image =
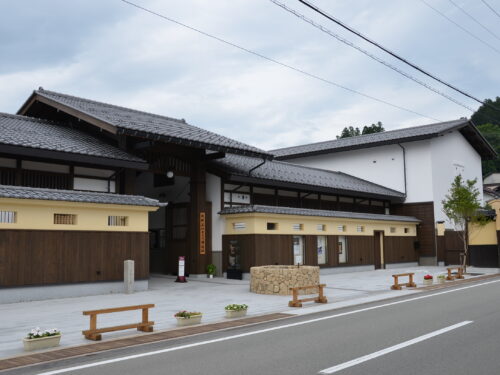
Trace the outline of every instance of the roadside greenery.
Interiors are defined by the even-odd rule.
[[[480,193],[476,185],[478,179],[470,180],[464,180],[461,175],[457,175],[453,181],[449,190],[442,202],[443,207],[443,211],[454,227],[462,242],[464,251],[463,266],[465,271],[466,265],[466,259],[468,255],[467,233],[469,223],[473,223],[481,226],[489,222],[481,212],[481,204],[479,200]]]

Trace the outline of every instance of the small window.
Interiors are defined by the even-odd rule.
[[[317,230],[320,231],[326,231],[326,225],[322,224],[317,224]]]
[[[246,229],[246,223],[244,222],[236,222],[238,223],[233,223],[233,229],[237,230],[241,230]]]
[[[72,225],[76,225],[76,215],[72,214],[54,214],[54,224]]]
[[[126,216],[108,216],[108,226],[127,226],[128,224],[128,217]]]
[[[364,226],[358,225],[357,228],[357,232],[364,232]]]
[[[344,225],[340,225],[337,227],[339,232],[343,232],[345,231],[345,227],[347,226]]]
[[[406,227],[404,229],[404,233],[406,234],[410,233],[410,228]]]
[[[277,230],[278,228],[278,224],[276,223],[272,223],[268,222],[267,225],[267,230]]]
[[[7,223],[11,224],[16,223],[16,216],[17,216],[15,211],[0,211],[0,223]]]
[[[394,227],[390,227],[390,233],[396,233],[396,228]]]
[[[293,230],[298,231],[304,230],[303,229],[303,224],[293,224]]]

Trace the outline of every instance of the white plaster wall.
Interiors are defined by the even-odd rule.
[[[222,237],[224,229],[224,220],[222,216],[218,214],[221,208],[221,179],[217,176],[207,173],[206,176],[206,200],[212,202],[212,252],[222,252]]]
[[[386,145],[377,147],[319,155],[287,160],[285,161],[312,167],[342,172],[376,183],[404,193],[403,153],[402,149],[397,145]]]
[[[431,139],[432,165],[434,200],[434,211],[436,221],[444,220],[446,228],[452,228],[452,226],[446,219],[446,217],[442,210],[442,206],[441,202],[447,193],[453,180],[457,174],[461,174],[464,179],[472,179],[477,178],[476,186],[479,190],[480,194],[479,199],[481,203],[483,199],[483,193],[481,161],[481,157],[461,134],[457,130],[443,136]]]
[[[433,186],[432,163],[431,154],[431,140],[422,140],[424,141],[411,142],[402,144],[406,151],[407,189],[407,197],[405,201],[407,203],[433,201],[434,197]]]

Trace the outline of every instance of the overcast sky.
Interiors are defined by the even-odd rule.
[[[0,112],[15,113],[32,91],[38,87],[187,120],[190,123],[265,149],[269,149],[332,139],[347,125],[364,126],[381,120],[387,130],[433,122],[430,118],[448,120],[470,116],[471,112],[420,86],[296,18],[267,0],[131,0],[159,13],[339,84],[423,114],[427,118],[382,104],[276,65],[139,10],[118,0],[0,0]],[[482,99],[500,96],[500,54],[471,37],[426,6],[421,0],[313,0],[317,5],[361,32],[449,82]],[[282,0],[288,5],[350,40],[476,109],[478,104],[420,75],[328,21],[314,14],[296,0]],[[500,41],[465,16],[448,0],[425,0],[491,45],[500,50]],[[500,37],[500,19],[479,0],[454,0],[467,11]],[[486,0],[491,5],[500,12],[500,0]]]

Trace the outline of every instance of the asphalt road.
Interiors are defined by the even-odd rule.
[[[50,374],[103,375],[174,374],[191,375],[206,374],[229,375],[246,374],[298,375],[332,373],[345,375],[366,374],[374,375],[398,374],[441,375],[500,374],[500,279],[455,288],[423,293],[405,298],[299,317],[286,320],[148,345],[12,371],[11,374]],[[338,367],[344,365],[351,365],[343,369]]]

